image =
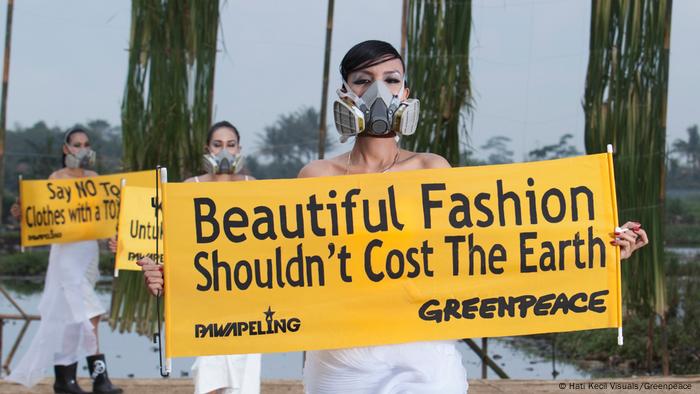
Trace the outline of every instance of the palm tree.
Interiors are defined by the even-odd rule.
[[[170,180],[179,180],[197,171],[212,113],[213,88],[219,15],[219,1],[145,0],[133,0],[127,82],[122,107],[122,125],[125,167],[130,170],[153,169],[159,164],[168,167]],[[148,295],[139,272],[123,271],[114,283],[110,323],[122,331],[131,330],[135,322],[138,333],[149,334],[153,327],[154,298]]]
[[[652,344],[654,313],[662,318],[662,331],[665,331],[666,292],[663,241],[664,224],[666,118],[672,0],[593,0],[592,5],[590,36],[590,51],[584,98],[586,150],[590,153],[603,152],[607,143],[612,143],[616,150],[615,167],[621,216],[634,219],[644,224],[650,236],[650,245],[634,255],[633,261],[623,265],[623,287],[627,310],[650,317],[649,343]],[[668,355],[664,352],[664,373],[668,373]],[[650,363],[652,346],[646,358]],[[665,334],[661,344],[665,349]]]
[[[685,156],[687,165],[690,166],[694,174],[700,167],[700,136],[697,124],[687,128],[688,140],[676,139],[672,145],[673,151]]]
[[[458,165],[460,161],[460,140],[466,139],[467,130],[464,117],[471,116],[472,102],[469,61],[469,51],[472,9],[470,0],[438,0],[434,1],[410,0],[406,16],[407,26],[407,80],[411,90],[421,101],[420,126],[415,135],[404,138],[403,144],[410,149],[420,151],[428,151],[443,155],[452,165]]]

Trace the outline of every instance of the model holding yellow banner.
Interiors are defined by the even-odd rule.
[[[640,224],[628,222],[616,232],[617,215],[610,153],[548,162],[452,169],[443,157],[400,149],[395,138],[415,132],[419,102],[409,99],[403,60],[389,43],[368,40],[351,48],[341,63],[342,84],[333,110],[342,141],[355,136],[353,150],[331,159],[315,161],[303,168],[298,177],[315,179],[260,181],[244,185],[220,184],[200,185],[169,183],[163,184],[164,244],[164,276],[148,258],[141,262],[150,290],[158,295],[165,285],[166,357],[212,354],[309,350],[303,372],[306,393],[463,393],[467,391],[466,375],[454,338],[513,335],[621,326],[619,261],[649,242]]]
[[[47,374],[53,365],[55,377],[54,391],[65,393],[85,393],[76,382],[77,360],[87,354],[88,369],[93,379],[93,393],[116,394],[123,392],[120,388],[113,386],[107,374],[105,358],[99,351],[97,334],[100,317],[105,311],[93,289],[98,278],[98,245],[95,239],[108,237],[114,230],[118,211],[119,178],[100,177],[89,168],[95,163],[95,152],[91,150],[87,131],[82,128],[73,128],[65,133],[63,149],[63,168],[52,173],[47,181],[22,181],[20,185],[20,203],[12,206],[12,214],[21,221],[22,246],[29,246],[51,244],[46,280],[39,307],[41,318],[38,330],[27,351],[7,379],[31,387]],[[134,184],[140,175],[133,174]]]
[[[218,355],[197,357],[192,369],[195,386],[195,394],[216,393],[259,394],[260,388],[261,354],[228,354],[219,352]],[[204,189],[208,184],[228,184],[232,182],[254,180],[254,178],[240,173],[242,157],[239,132],[232,124],[226,121],[221,121],[211,126],[207,134],[205,153],[203,157],[203,167],[205,174],[187,179],[185,183],[196,189],[200,188]],[[160,294],[161,286],[163,282],[161,266],[154,264],[153,258],[148,257],[139,263],[152,281],[151,287],[157,284],[160,288],[156,293]],[[122,233],[119,237],[120,244],[126,235]],[[156,250],[151,249],[151,255]],[[152,249],[155,244],[151,243]]]

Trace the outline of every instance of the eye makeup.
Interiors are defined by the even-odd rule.
[[[224,146],[224,142],[220,140],[215,140],[211,142],[212,147],[220,148]],[[230,148],[234,148],[238,146],[238,142],[235,140],[230,140],[225,142],[226,146]]]

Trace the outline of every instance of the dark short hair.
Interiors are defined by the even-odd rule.
[[[340,67],[340,72],[344,81],[347,81],[348,75],[353,72],[362,69],[376,65],[392,59],[399,59],[405,73],[405,64],[403,59],[396,49],[390,44],[386,42],[378,40],[368,40],[355,45],[346,53],[341,62]]]
[[[206,145],[207,143],[208,146],[211,141],[212,136],[215,131],[221,128],[229,128],[233,130],[236,135],[238,139],[239,144],[240,142],[240,136],[239,132],[235,126],[229,122],[227,121],[221,121],[213,124],[210,128],[207,134]]]

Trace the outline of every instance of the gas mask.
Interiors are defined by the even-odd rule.
[[[373,135],[381,136],[392,132],[402,135],[412,135],[417,127],[420,105],[417,99],[400,100],[398,95],[393,95],[383,81],[374,81],[361,97],[354,94],[346,82],[342,82],[346,90],[339,89],[337,93],[339,97],[333,104],[334,116],[336,128],[340,135],[341,142],[345,142],[348,138],[363,132]]]
[[[228,149],[223,149],[215,155],[208,153],[203,156],[203,165],[206,172],[213,175],[224,174],[232,174],[236,173],[241,162],[242,157],[240,154],[234,155],[229,152]]]
[[[83,148],[78,150],[78,152],[74,154],[73,153],[69,153],[65,155],[65,166],[69,168],[88,168],[94,166],[96,158],[96,152],[89,148]]]

